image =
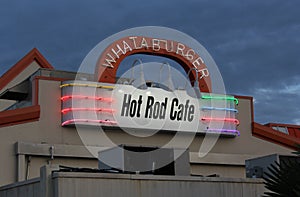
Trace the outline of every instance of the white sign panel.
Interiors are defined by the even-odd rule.
[[[235,130],[239,122],[236,118],[237,111],[235,107],[239,101],[234,96],[210,94],[204,94],[199,98],[192,96],[185,90],[178,90],[170,91],[156,87],[148,87],[144,89],[140,89],[130,85],[101,83],[84,81],[66,81],[61,85],[62,93],[62,126],[83,125],[94,125],[110,127],[118,127],[125,129],[150,130],[190,132],[207,133],[218,133],[229,135],[239,135],[239,131]]]

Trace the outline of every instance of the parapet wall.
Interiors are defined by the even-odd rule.
[[[41,167],[41,178],[8,185],[0,188],[0,197],[27,197],[31,196],[46,197],[79,197],[83,196],[94,197],[114,197],[118,196],[127,197],[163,197],[167,196],[178,197],[186,196],[209,197],[252,197],[261,196],[265,190],[262,179],[226,178],[212,177],[178,176],[139,175],[125,174],[93,173],[69,172],[52,171],[49,167]]]

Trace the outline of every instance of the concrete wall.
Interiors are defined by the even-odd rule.
[[[5,186],[0,188],[0,197],[41,197],[40,186],[40,180],[39,178],[35,178],[35,179],[30,180],[12,184]]]
[[[257,197],[262,195],[264,191],[264,186],[262,180],[258,179],[242,179],[220,178],[212,178],[160,176],[132,175],[97,174],[69,173],[55,173],[53,177],[55,188],[55,197],[70,197],[68,196],[76,197],[86,196],[93,197],[113,197],[117,196],[128,197],[163,197],[167,196],[178,197],[186,196],[209,197]]]
[[[178,197],[186,196],[209,197],[257,197],[262,195],[265,191],[263,181],[259,179],[210,178],[185,176],[168,176],[146,175],[113,174],[68,172],[53,172],[50,167],[45,166],[41,168],[41,178],[13,184],[6,186],[0,188],[0,197],[71,197],[81,197],[85,196],[92,197],[114,197],[118,196],[129,197],[163,197],[167,196]]]
[[[193,164],[192,162],[191,167],[191,173],[194,175],[198,175],[209,176],[214,175],[223,177],[240,178],[245,177],[246,172],[244,164],[239,166],[237,165],[218,165],[200,164],[199,163]]]

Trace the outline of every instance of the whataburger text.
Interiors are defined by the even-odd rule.
[[[173,54],[180,56],[192,64],[195,69],[200,73],[199,79],[210,76],[206,67],[202,58],[191,48],[181,43],[176,41],[163,39],[153,38],[138,36],[128,36],[130,37],[125,37],[115,42],[107,48],[104,52],[103,57],[100,61],[100,65],[107,67],[114,68],[114,63],[116,63],[119,58],[123,56],[127,56],[127,54],[132,53],[136,51],[141,51],[144,53],[151,53],[155,54],[156,53],[163,52]]]

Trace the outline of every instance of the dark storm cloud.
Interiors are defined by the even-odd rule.
[[[289,123],[300,124],[300,116],[299,118],[300,108],[299,102],[300,96],[300,77],[292,83],[278,86],[274,86],[266,88],[257,88],[253,90],[255,97],[255,107],[256,105],[255,112],[256,117],[260,120],[264,120],[265,124],[268,121],[273,120],[277,118],[277,121],[284,123]]]
[[[0,3],[0,75],[9,68],[34,47],[37,47],[56,69],[76,71],[85,55],[99,42],[110,35],[131,27],[148,25],[165,26],[177,29],[190,35],[200,42],[212,55],[220,69],[228,92],[234,94],[250,95],[255,97],[255,103],[256,121],[261,122],[272,122],[299,123],[300,115],[299,105],[300,63],[299,53],[300,49],[300,15],[299,11],[300,1],[280,1],[276,0],[268,1],[201,1],[195,0],[191,1],[157,0],[143,2],[138,0],[132,1],[94,1],[90,0],[84,1],[75,0],[71,1],[35,1],[31,0],[23,1],[12,0]]]

